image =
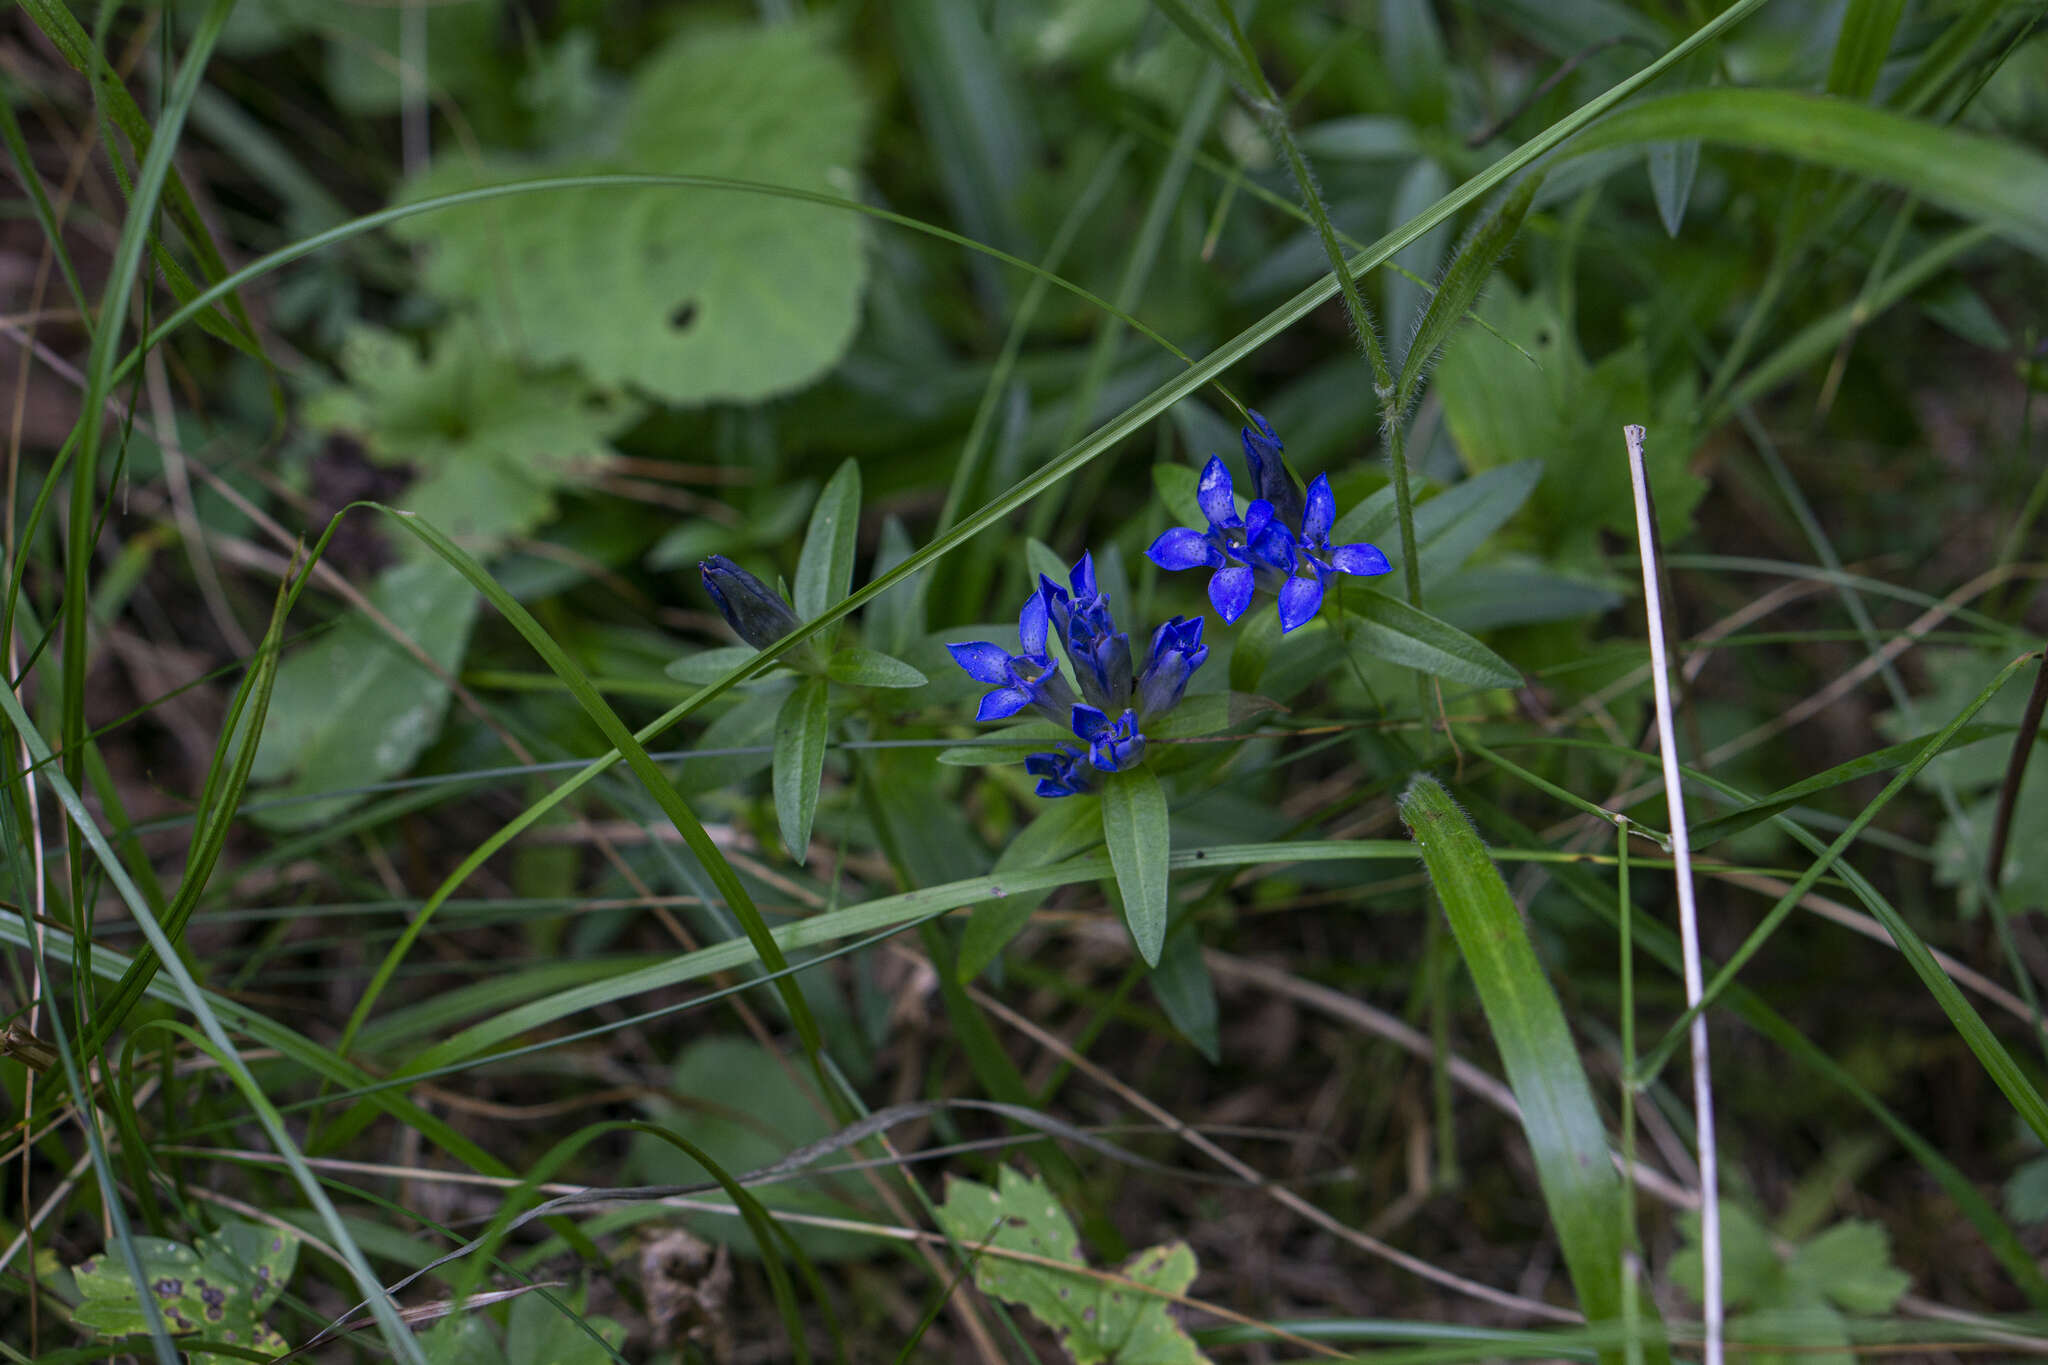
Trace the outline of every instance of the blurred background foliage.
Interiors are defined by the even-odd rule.
[[[79,7],[38,0],[0,20],[11,191],[0,247],[10,379],[10,671],[37,728],[90,737],[63,760],[148,909],[190,917],[179,947],[307,1154],[376,1165],[322,1170],[349,1237],[387,1283],[532,1203],[448,1173],[626,1186],[753,1169],[844,1126],[847,1102],[1000,1101],[1050,1122],[940,1108],[906,1120],[901,1146],[968,1144],[954,1198],[1057,1198],[1069,1261],[1122,1264],[1261,1321],[1408,1324],[1534,1324],[1409,1272],[1250,1189],[1209,1185],[1132,1093],[1219,1134],[1342,1226],[1525,1300],[1572,1303],[1515,1121],[1451,1088],[1454,1053],[1494,1068],[1486,1023],[1411,861],[1269,860],[1175,877],[1174,931],[1156,974],[1129,952],[1106,876],[1033,887],[883,945],[892,895],[1045,866],[1093,846],[1020,772],[969,751],[975,693],[942,645],[1003,639],[1029,585],[1090,549],[1128,629],[1206,604],[1143,557],[1253,406],[1273,422],[1304,479],[1327,470],[1352,530],[1402,560],[1385,440],[1405,441],[1432,648],[1342,614],[1278,641],[1241,627],[1196,683],[1226,744],[1170,745],[1174,848],[1401,838],[1392,798],[1419,767],[1444,773],[1500,855],[1612,1126],[1621,1108],[1611,831],[1558,792],[1660,828],[1623,423],[1644,423],[1677,606],[1686,761],[1756,798],[1813,779],[1776,809],[1830,841],[1905,759],[1838,766],[1941,729],[2038,636],[2048,181],[2048,6],[1972,0],[1756,4],[1632,102],[1689,94],[1700,123],[1547,159],[1515,243],[1392,424],[1340,303],[1286,310],[1331,267],[1272,125],[1284,119],[1348,248],[1405,238],[1360,287],[1397,371],[1444,274],[1501,192],[1410,233],[1420,216],[1716,17],[1701,0],[1263,0],[1236,13],[1280,104],[1267,110],[1202,37],[1215,5],[1109,0],[310,3],[302,0]],[[1807,1052],[1752,1014],[1715,1014],[1740,1312],[1840,1352],[1857,1320],[2046,1309],[2043,1158],[1927,993],[1869,936],[1795,916],[1742,976]],[[3,1268],[0,1338],[45,1351],[136,1328],[85,1258],[132,1235],[157,1258],[203,1257],[225,1209],[315,1238],[332,1230],[278,1169],[235,1159],[267,1143],[251,1101],[209,1069],[167,985],[117,1010],[33,925],[136,954],[135,913],[16,768],[9,834],[13,1020],[119,1066],[104,1140],[63,1123],[65,1086],[0,1060],[26,1139],[10,1153]],[[815,1221],[766,1257],[737,1220],[642,1205],[520,1228],[486,1257],[433,1268],[411,1302],[537,1277],[566,1288],[449,1322],[420,1338],[433,1360],[784,1359],[790,1332],[853,1355],[1140,1359],[1048,1315],[1045,1285],[983,1275],[977,1309],[941,1304],[961,1265]],[[715,553],[799,594],[835,471],[855,468],[841,568],[865,585],[1214,356],[1223,369],[821,641],[891,654],[930,680],[914,690],[842,670],[815,690],[822,753],[795,794],[783,745],[801,681],[778,669],[726,690],[648,743],[767,923],[821,923],[771,988],[732,897],[647,784],[620,768],[559,793],[614,737],[535,650],[514,603],[632,727],[657,719],[740,661],[693,568]],[[2003,866],[1986,868],[2026,683],[2014,682],[1861,838],[1855,860],[1918,932],[1988,984],[1997,1031],[2035,1083],[2048,795],[2022,788]],[[1811,854],[1760,814],[1708,849],[1708,954],[1725,958]],[[939,1227],[917,1184],[848,1172],[761,1191],[771,1212]],[[308,1241],[290,1294],[236,1309],[296,1346],[363,1295]],[[149,145],[172,111],[184,123],[128,317],[103,317]],[[1697,1312],[1697,1224],[1645,1197],[1639,1223],[1655,1303],[1673,1323]],[[102,327],[134,342],[205,286],[255,262],[238,287],[112,382],[92,357]],[[1669,1075],[1642,1090],[1643,1158],[1688,1186],[1688,1102]],[[84,544],[60,513],[80,464],[81,400],[108,404]],[[1215,1318],[1148,1316],[1163,1360],[1239,1352]],[[362,500],[418,514],[488,569],[493,604],[441,554]],[[1675,974],[1644,959],[1634,988],[1652,1039],[1683,1006]],[[340,513],[315,572],[270,632],[280,576]],[[551,792],[561,797],[456,887],[436,883]],[[445,1065],[377,1111],[359,1087]],[[1668,917],[1666,878],[1637,867],[1638,908]],[[1163,1172],[1070,1140],[1094,1125]],[[180,96],[173,73],[218,31],[202,80]],[[268,686],[254,753],[237,685]],[[805,1064],[807,1019],[842,1093]],[[973,1142],[1046,1136],[1006,1158]],[[1743,805],[1700,788],[1700,819]],[[84,628],[83,676],[57,655]]]

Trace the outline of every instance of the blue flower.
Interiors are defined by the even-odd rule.
[[[1178,704],[1192,675],[1206,659],[1209,651],[1201,642],[1203,619],[1175,616],[1157,628],[1152,638],[1147,663],[1137,682],[1138,712],[1143,718],[1164,714]]]
[[[1145,736],[1138,731],[1136,713],[1127,709],[1113,722],[1101,711],[1084,703],[1073,707],[1072,724],[1074,732],[1089,743],[1088,756],[1090,764],[1100,772],[1111,773],[1133,768],[1142,761],[1146,744]]]
[[[1282,444],[1266,419],[1255,411],[1248,413],[1257,426],[1242,429],[1242,441],[1257,496],[1241,518],[1236,515],[1230,474],[1219,457],[1211,456],[1198,482],[1197,500],[1209,524],[1206,532],[1178,526],[1162,534],[1146,552],[1160,568],[1172,571],[1206,567],[1214,570],[1209,585],[1209,598],[1227,625],[1245,613],[1260,588],[1274,593],[1283,634],[1304,624],[1319,611],[1329,573],[1372,575],[1390,571],[1385,555],[1368,543],[1333,546],[1328,538],[1335,521],[1335,503],[1326,474],[1316,477],[1304,498],[1284,460]]]
[[[793,609],[782,597],[728,557],[715,554],[699,562],[700,573],[705,589],[723,618],[744,642],[760,650],[774,644],[802,624]]]
[[[994,643],[976,642],[948,645],[952,657],[970,676],[995,688],[982,697],[975,719],[982,722],[1007,718],[1029,707],[1060,725],[1068,724],[1076,697],[1047,650],[1049,623],[1047,605],[1041,593],[1035,591],[1027,597],[1019,614],[1019,653],[1013,655]]]
[[[1117,628],[1107,597],[1100,590],[1091,555],[1085,552],[1069,573],[1066,588],[1043,576],[1019,613],[1019,654],[985,641],[947,646],[956,662],[973,677],[995,688],[983,697],[976,719],[1001,720],[1029,707],[1057,722],[1086,743],[1086,750],[1067,745],[1027,757],[1025,771],[1038,779],[1037,794],[1048,799],[1092,792],[1103,774],[1127,770],[1142,762],[1146,744],[1139,720],[1163,715],[1179,703],[1192,676],[1208,657],[1201,618],[1174,617],[1154,631],[1143,674],[1134,678],[1130,639]],[[1264,501],[1254,505],[1252,517],[1241,521],[1232,512],[1227,473],[1222,473],[1222,506],[1236,533],[1233,552],[1248,576],[1254,561],[1267,573],[1280,572],[1268,561],[1283,553],[1290,570],[1295,558],[1292,540]],[[1049,649],[1054,631],[1073,666],[1082,696],[1062,678]]]
[[[1093,775],[1078,764],[1083,752],[1073,747],[1062,745],[1058,751],[1030,755],[1025,762],[1026,772],[1039,779],[1035,790],[1038,796],[1049,799],[1083,794],[1093,788]]]
[[[1041,574],[1039,595],[1073,664],[1083,698],[1092,706],[1107,711],[1120,711],[1128,707],[1134,682],[1129,637],[1116,629],[1114,619],[1096,581],[1091,554],[1085,552],[1069,574],[1071,594]]]

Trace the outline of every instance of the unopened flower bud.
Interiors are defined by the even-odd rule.
[[[721,615],[744,642],[758,649],[766,649],[802,624],[789,602],[726,556],[714,555],[700,562],[700,572],[706,589]]]

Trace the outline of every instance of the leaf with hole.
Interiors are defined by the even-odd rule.
[[[395,233],[429,247],[424,282],[439,297],[474,309],[487,335],[504,338],[535,366],[576,365],[600,385],[639,390],[675,404],[759,401],[812,383],[843,354],[858,325],[867,272],[863,221],[842,209],[726,188],[640,186],[583,189],[520,199],[470,203],[402,221]],[[413,199],[547,172],[648,172],[716,176],[842,195],[853,192],[870,108],[853,68],[829,44],[823,24],[773,25],[693,25],[637,67],[614,155],[606,162],[472,163],[467,153],[452,156],[406,189]]]

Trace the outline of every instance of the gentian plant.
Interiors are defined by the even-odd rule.
[[[1156,628],[1143,672],[1135,674],[1129,636],[1118,630],[1105,595],[1099,591],[1091,554],[1085,553],[1072,569],[1066,589],[1043,575],[1020,609],[1018,655],[988,641],[948,645],[954,660],[973,677],[994,687],[982,699],[976,719],[984,722],[1012,717],[1028,708],[1068,729],[1086,745],[1030,755],[1026,770],[1038,779],[1037,794],[1048,798],[1078,795],[1096,789],[1103,775],[1129,770],[1142,763],[1147,742],[1140,725],[1172,710],[1180,702],[1188,682],[1207,657],[1200,620],[1176,616]],[[1079,683],[1079,696],[1062,675],[1048,648],[1054,631]]]
[[[1155,966],[1163,949],[1168,916],[1166,868],[1170,849],[1166,800],[1156,776],[1146,767],[1147,738],[1143,729],[1179,706],[1191,678],[1208,657],[1201,620],[1175,616],[1153,631],[1142,669],[1135,667],[1130,637],[1117,627],[1108,599],[1098,584],[1092,555],[1083,553],[1064,587],[1043,575],[1020,609],[1018,654],[990,641],[948,645],[958,666],[993,689],[983,696],[976,719],[998,721],[1029,709],[1061,726],[1081,742],[1029,755],[1024,762],[1040,797],[1061,798],[1100,794],[1101,829],[1123,897],[1126,921],[1143,958]],[[1069,683],[1052,652],[1054,638],[1073,671]]]
[[[1232,478],[1221,457],[1211,456],[1200,476],[1196,494],[1208,528],[1175,527],[1162,534],[1146,552],[1154,564],[1169,571],[1213,569],[1208,588],[1211,602],[1227,624],[1236,622],[1250,607],[1258,590],[1274,593],[1283,634],[1305,624],[1319,611],[1331,573],[1371,577],[1391,570],[1384,552],[1368,543],[1332,545],[1329,538],[1336,521],[1335,500],[1326,473],[1314,478],[1304,497],[1284,459],[1282,442],[1262,414],[1250,411],[1254,427],[1243,427],[1241,436],[1255,497],[1241,518],[1236,511]]]

